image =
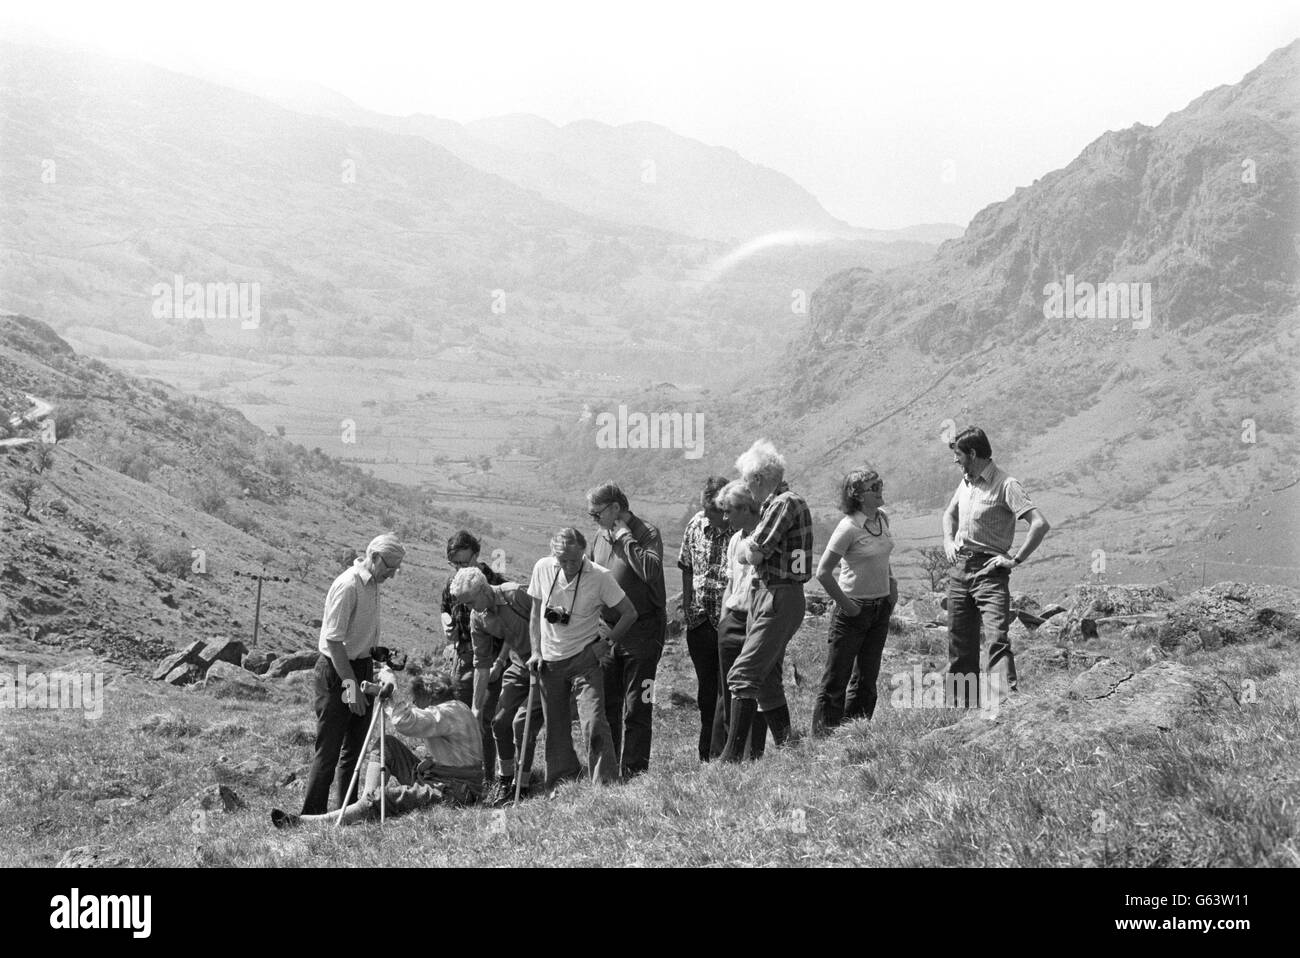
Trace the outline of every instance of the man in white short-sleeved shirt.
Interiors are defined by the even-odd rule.
[[[527,590],[532,600],[530,631],[532,653],[527,666],[538,674],[546,730],[546,788],[580,774],[580,764],[572,743],[570,699],[575,692],[580,723],[591,779],[606,784],[618,779],[617,760],[604,707],[602,662],[612,657],[612,645],[636,622],[637,611],[611,573],[585,556],[586,540],[576,528],[563,529],[551,540],[551,554],[536,561]],[[619,616],[606,637],[600,638],[600,611],[606,607],[616,610]]]

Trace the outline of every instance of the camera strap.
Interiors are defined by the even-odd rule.
[[[566,611],[561,604],[561,611],[565,611],[571,614],[576,603],[576,598],[584,568],[586,563],[584,561],[580,568],[578,575],[575,581],[573,595],[571,598],[570,608]],[[550,598],[553,593],[562,570],[557,568],[557,571],[547,595],[544,606],[549,608],[549,604]]]

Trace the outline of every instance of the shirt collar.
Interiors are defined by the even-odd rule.
[[[996,468],[994,463],[991,459],[982,470],[975,477],[974,482],[964,476],[963,481],[968,485],[974,485],[981,482],[986,483],[991,482],[993,476]]]
[[[358,576],[364,584],[369,584],[374,578],[373,574],[369,571],[365,565],[365,560],[359,557],[354,562],[354,568]]]

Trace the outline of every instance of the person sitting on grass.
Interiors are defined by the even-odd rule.
[[[385,796],[388,815],[394,816],[438,804],[461,806],[480,801],[484,791],[482,733],[471,709],[455,698],[455,685],[450,675],[443,671],[424,676],[410,678],[411,703],[395,705],[391,697],[385,701],[386,717],[392,729],[402,735],[424,739],[423,756],[415,753],[393,734],[384,737],[385,760],[390,774]],[[376,820],[380,817],[377,746],[371,753],[371,762],[362,796],[344,809],[323,814],[291,815],[278,808],[272,811],[272,823],[278,828],[322,822],[336,824],[341,815],[344,825]],[[379,674],[380,685],[396,686],[396,676],[385,668]]]

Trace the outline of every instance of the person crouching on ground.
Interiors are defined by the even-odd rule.
[[[425,676],[413,676],[410,681],[411,702],[396,706],[390,696],[385,702],[386,717],[395,733],[424,740],[418,755],[393,734],[384,736],[384,757],[390,776],[385,788],[386,815],[396,816],[438,804],[461,806],[476,803],[484,792],[481,730],[470,708],[455,698],[455,683],[448,673],[438,672]],[[278,828],[322,822],[336,824],[341,816],[343,825],[379,819],[380,813],[378,748],[372,749],[365,787],[359,799],[342,810],[323,814],[290,815],[279,809],[272,810],[272,823]],[[396,687],[396,677],[385,667],[379,674],[379,684]]]
[[[812,718],[812,734],[825,735],[843,722],[873,715],[876,704],[878,677],[892,610],[897,600],[897,585],[889,560],[894,547],[886,512],[882,508],[884,483],[874,470],[853,470],[841,482],[840,507],[844,515],[831,536],[818,564],[817,578],[835,604],[830,617],[827,660]]]

